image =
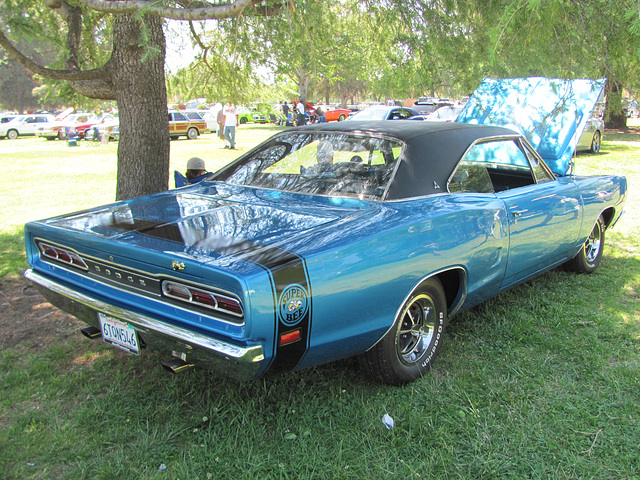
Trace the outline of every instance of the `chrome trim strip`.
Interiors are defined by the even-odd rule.
[[[202,347],[214,355],[243,364],[257,364],[264,359],[262,346],[240,347],[214,339],[198,333],[192,332],[183,328],[163,323],[152,318],[117,307],[71,289],[53,281],[31,270],[25,271],[25,277],[52,292],[58,294],[96,310],[126,321],[137,327],[150,330],[159,334],[171,337],[181,342]]]

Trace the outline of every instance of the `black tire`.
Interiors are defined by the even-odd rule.
[[[57,138],[60,140],[64,140],[66,138],[66,134],[62,129],[58,131]]]
[[[375,346],[360,356],[360,362],[367,375],[383,383],[397,386],[411,382],[421,377],[431,366],[436,356],[443,338],[447,314],[446,295],[439,279],[433,278],[426,281],[413,291],[401,308],[393,326]]]
[[[590,150],[591,153],[599,153],[601,145],[601,133],[598,131],[596,131],[592,139]]]
[[[246,117],[242,117],[239,119],[239,123],[243,125],[247,123],[247,121],[248,121]]]
[[[347,118],[345,116],[344,114],[340,114],[338,120],[338,122],[343,121]]]
[[[13,140],[17,139],[19,135],[17,130],[13,129],[7,132],[6,137],[11,140]]]
[[[191,140],[193,140],[197,138],[198,136],[198,130],[194,127],[192,127],[188,129],[187,134],[187,138]]]
[[[570,271],[585,274],[589,274],[594,272],[601,262],[605,241],[605,232],[606,226],[601,216],[597,221],[591,233],[577,255],[567,262],[567,266]]]

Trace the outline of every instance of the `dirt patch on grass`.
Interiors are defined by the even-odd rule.
[[[0,349],[18,348],[31,349],[36,348],[41,349],[53,344],[62,338],[78,334],[80,329],[84,324],[73,317],[54,307],[42,297],[34,286],[24,278],[5,278],[0,281]]]

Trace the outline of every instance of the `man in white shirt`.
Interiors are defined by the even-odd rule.
[[[296,107],[298,116],[297,121],[297,126],[305,125],[306,124],[305,111],[305,103],[303,99],[301,98],[299,102],[297,103]]]
[[[229,146],[225,144],[224,148],[235,149],[235,131],[236,127],[239,123],[239,115],[235,111],[234,104],[230,102],[225,105],[223,110],[224,116],[224,131],[225,139],[229,142]]]

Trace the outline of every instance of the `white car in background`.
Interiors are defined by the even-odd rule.
[[[206,122],[208,132],[216,132],[218,128],[217,120],[214,114],[208,110],[185,110],[181,112],[192,120],[203,120]]]
[[[35,135],[37,128],[50,123],[54,121],[54,116],[49,114],[30,114],[28,115],[18,115],[8,122],[4,123],[0,123],[0,138],[16,139],[20,136],[31,135]]]

